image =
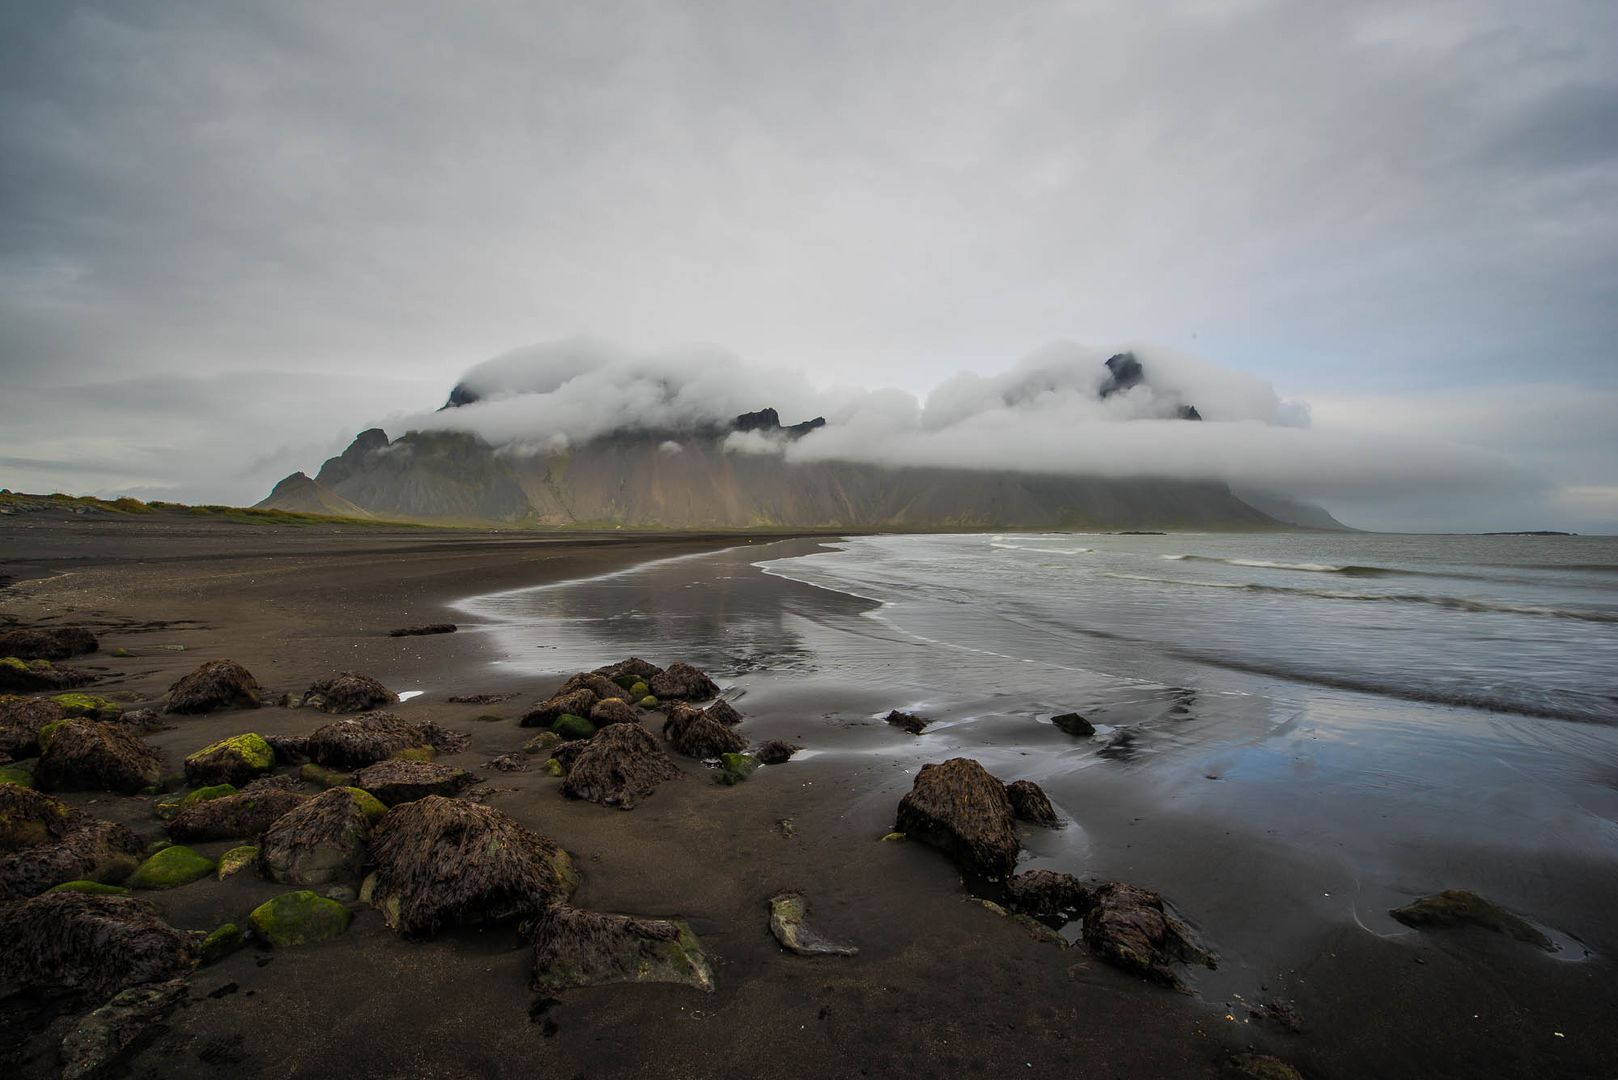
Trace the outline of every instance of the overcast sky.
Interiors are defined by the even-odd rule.
[[[1392,475],[1385,499],[1363,486],[1331,507],[1367,527],[1618,529],[1618,10],[1610,1],[969,3],[915,2],[480,4],[16,0],[0,7],[0,486],[252,503],[294,468],[312,471],[361,428],[431,409],[472,364],[523,344],[591,333],[641,349],[714,342],[754,365],[798,373],[812,385],[894,386],[921,397],[963,369],[993,376],[1052,341],[1162,347],[1256,375],[1308,410],[1323,447],[1401,472],[1388,448],[1428,443],[1511,462],[1512,481],[1492,493],[1435,469],[1427,491]]]

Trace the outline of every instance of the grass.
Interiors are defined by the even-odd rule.
[[[146,502],[130,497],[104,499],[91,496],[74,496],[62,493],[32,494],[0,489],[0,513],[22,513],[53,510],[82,514],[146,515],[165,514],[257,525],[298,526],[336,525],[373,527],[428,527],[412,522],[336,516],[249,507],[237,507],[214,504],[194,505],[163,501]]]

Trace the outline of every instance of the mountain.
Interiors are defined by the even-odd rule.
[[[267,498],[256,504],[257,508],[347,517],[367,518],[375,516],[360,506],[337,494],[300,471],[292,474],[278,483]]]
[[[1251,490],[1244,487],[1233,488],[1233,494],[1249,505],[1282,523],[1308,529],[1334,531],[1354,531],[1337,519],[1323,507],[1283,496]]]

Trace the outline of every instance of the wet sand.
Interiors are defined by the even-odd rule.
[[[1248,1017],[1233,998],[1176,994],[1117,973],[1080,949],[1060,950],[970,903],[951,864],[921,845],[878,842],[907,783],[904,735],[868,720],[869,712],[899,704],[881,682],[794,675],[791,641],[770,639],[771,627],[792,629],[800,595],[761,575],[737,575],[719,617],[758,646],[724,658],[740,676],[750,738],[786,737],[813,749],[902,747],[903,753],[807,755],[727,789],[698,763],[678,757],[683,774],[628,813],[568,800],[542,770],[502,773],[481,765],[527,741],[515,718],[581,662],[569,640],[525,642],[475,626],[441,637],[389,639],[393,626],[466,619],[465,597],[601,573],[637,562],[717,549],[735,537],[528,537],[379,530],[304,531],[164,522],[48,520],[0,521],[0,573],[23,579],[0,593],[0,613],[97,629],[104,650],[81,664],[105,676],[91,689],[132,703],[149,702],[203,660],[226,655],[247,665],[271,693],[294,692],[345,667],[373,674],[397,691],[424,691],[395,710],[413,723],[431,719],[473,735],[469,751],[440,759],[485,777],[474,795],[563,844],[582,867],[581,907],[688,919],[714,963],[716,992],[652,985],[571,990],[552,999],[529,991],[530,958],[515,928],[459,931],[424,942],[402,942],[366,909],[337,943],[278,952],[244,950],[192,976],[190,1000],[126,1065],[129,1076],[532,1076],[1218,1076],[1225,1051],[1254,1047],[1287,1059],[1308,1076],[1610,1076],[1618,1066],[1607,1018],[1618,1013],[1618,978],[1603,956],[1568,965],[1475,932],[1387,940],[1297,912],[1298,964],[1269,974],[1273,995],[1295,1001],[1305,1024],[1297,1034]],[[1185,815],[1174,830],[1183,874],[1172,897],[1216,925],[1277,876],[1308,871]],[[1174,809],[1162,795],[1114,779],[1070,807],[1100,865],[1123,876],[1132,822]],[[237,731],[306,732],[330,718],[310,710],[272,708],[186,719],[150,737],[175,770],[184,754]],[[175,926],[206,931],[285,889],[242,875],[149,895]],[[0,1007],[6,1074],[54,1077],[65,1021],[16,998]],[[805,890],[819,931],[861,947],[858,957],[808,959],[783,953],[766,929],[766,898],[786,886]],[[155,839],[163,834],[147,799],[75,794],[67,800]],[[689,658],[710,664],[714,626],[691,620]],[[452,705],[449,695],[517,693],[499,706]],[[1248,942],[1230,934],[1209,944],[1238,967]],[[1559,881],[1602,880],[1585,867],[1540,867]],[[678,608],[653,596],[622,604],[623,612]],[[211,856],[233,844],[196,845]]]

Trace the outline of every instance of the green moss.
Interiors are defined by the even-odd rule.
[[[47,892],[71,892],[98,895],[121,895],[130,893],[130,889],[126,887],[85,880],[76,880],[59,884],[51,887]]]
[[[632,691],[632,687],[639,681],[636,676],[629,674],[623,674],[614,677],[611,681],[622,689]]]
[[[15,763],[0,765],[0,783],[8,783],[27,788],[33,789],[33,760]]]
[[[71,692],[54,695],[51,700],[62,707],[69,716],[108,720],[117,719],[123,712],[122,706],[105,698],[85,693]]]
[[[554,777],[561,777],[565,775],[559,759],[550,756],[544,763],[543,768],[546,773]]]
[[[577,715],[564,713],[555,720],[550,729],[564,740],[571,741],[591,738],[595,734],[596,728],[590,721]]]
[[[214,873],[216,866],[214,861],[183,845],[172,845],[157,852],[145,860],[130,877],[128,883],[131,888],[158,890],[179,887]]]
[[[496,714],[481,714],[473,719],[477,722],[491,723],[502,722],[507,718]]]
[[[206,936],[199,945],[198,952],[199,961],[203,966],[217,962],[242,947],[245,942],[245,932],[234,923],[225,923]]]
[[[716,779],[718,783],[729,786],[747,780],[759,766],[758,759],[744,753],[723,753],[720,758],[721,767]]]
[[[641,708],[646,709],[655,709],[659,704],[659,700],[654,696],[648,695],[641,698],[638,703]]]
[[[252,866],[257,861],[260,850],[257,845],[242,845],[225,851],[220,857],[217,866],[217,877],[222,880]]]
[[[886,834],[880,838],[882,841],[889,842],[902,841],[906,839],[906,835],[904,832],[894,831]]]
[[[306,889],[275,897],[256,908],[248,918],[256,934],[275,949],[318,943],[336,938],[346,931],[353,914],[343,905]]]
[[[275,768],[275,757],[273,749],[263,737],[255,733],[243,733],[208,745],[185,759],[187,766],[216,760],[221,757],[232,756],[254,771],[263,772]]]
[[[109,655],[115,658],[132,658],[136,654],[125,648],[119,647],[112,650]]]
[[[37,732],[36,738],[42,753],[49,745],[54,736],[67,722],[66,720],[55,720],[42,725]]]
[[[436,755],[435,749],[429,745],[419,747],[410,747],[400,750],[392,756],[396,760],[427,762],[432,761]]]
[[[387,808],[383,803],[370,793],[358,787],[348,786],[344,788],[353,799],[356,805],[364,815],[369,824],[373,824],[387,813]]]
[[[229,783],[202,787],[192,791],[178,799],[158,802],[154,808],[156,815],[165,820],[172,819],[181,811],[195,804],[239,793],[238,789]]]
[[[643,680],[636,680],[631,685],[625,688],[638,700],[650,696],[650,689],[648,684]]]
[[[309,763],[302,766],[299,771],[300,779],[324,788],[341,787],[347,787],[351,779],[349,775],[333,769],[313,763]]]

